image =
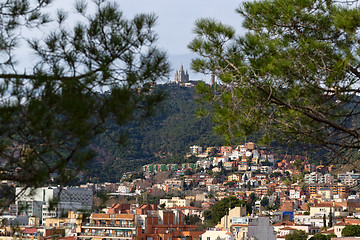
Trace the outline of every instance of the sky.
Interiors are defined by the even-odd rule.
[[[231,25],[235,29],[237,34],[243,34],[241,14],[236,13],[235,9],[238,8],[243,0],[184,0],[180,1],[168,0],[109,0],[117,3],[126,18],[130,19],[139,13],[154,13],[159,18],[154,29],[159,37],[157,44],[159,48],[166,51],[171,65],[171,70],[168,81],[173,81],[175,72],[182,64],[185,70],[189,70],[190,80],[202,80],[209,81],[211,77],[193,72],[190,67],[191,59],[197,57],[186,47],[196,35],[193,32],[196,20],[202,18],[213,18],[225,24]],[[75,12],[74,6],[76,0],[53,0],[51,4],[47,9],[51,14],[56,13],[55,9],[63,9],[69,13],[70,21],[77,22],[77,15],[71,14]],[[25,47],[20,50],[19,56],[20,68],[31,68],[33,54],[31,50]],[[32,34],[36,37],[42,35],[35,34],[33,29],[28,34]],[[90,2],[93,0],[83,0]],[[76,17],[75,19],[70,16]]]
[[[241,27],[242,23],[242,17],[234,10],[240,6],[242,0],[184,0],[180,1],[168,0],[115,0],[124,14],[126,18],[133,18],[135,14],[142,13],[154,13],[158,18],[157,24],[155,30],[159,36],[158,47],[167,52],[172,69],[169,80],[173,80],[175,71],[180,69],[182,63],[185,70],[189,70],[190,80],[199,80],[201,79],[209,81],[210,77],[195,73],[190,69],[191,59],[196,56],[186,47],[194,37],[193,31],[195,20],[202,18],[213,18],[218,20],[235,28],[236,32],[240,34],[244,32]],[[75,0],[53,0],[53,9],[61,8],[68,10],[70,6],[74,6]]]
[[[186,47],[194,37],[193,30],[195,21],[200,18],[214,18],[226,24],[233,26],[239,34],[243,33],[241,16],[235,10],[241,4],[241,0],[184,0],[180,1],[168,0],[121,0],[117,2],[124,13],[126,17],[132,18],[136,13],[155,13],[158,17],[158,23],[155,29],[159,36],[158,46],[167,51],[173,70],[170,75],[170,81],[173,77],[174,71],[179,69],[182,63],[185,69],[189,71],[190,75],[190,79],[202,79],[207,80],[211,77],[195,74],[190,68],[191,58],[196,56]]]
[[[155,13],[158,17],[158,23],[156,29],[159,35],[159,45],[160,45],[167,49],[169,54],[183,54],[190,53],[186,46],[192,39],[194,35],[192,31],[194,27],[194,22],[200,18],[208,18],[208,17],[217,19],[224,23],[240,28],[241,24],[241,16],[234,11],[239,6],[241,1],[237,0],[185,0],[181,1],[161,0],[120,0],[118,2],[121,8],[124,12],[125,16],[130,17],[137,13]]]

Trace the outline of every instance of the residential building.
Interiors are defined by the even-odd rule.
[[[229,210],[228,214],[221,218],[220,223],[215,227],[225,229],[229,229],[232,223],[233,224],[238,223],[242,221],[242,217],[246,216],[247,214],[246,207],[244,206],[240,207],[236,207]]]
[[[312,172],[308,174],[305,174],[304,178],[304,182],[307,184],[319,183],[318,182],[318,181],[322,176],[323,178],[323,174],[319,172]]]
[[[353,171],[349,172],[347,172],[342,174],[338,174],[338,178],[339,182],[340,182],[346,185],[352,186],[359,183],[360,181],[360,173],[356,173]]]
[[[201,239],[204,240],[235,240],[235,236],[231,233],[229,231],[223,230],[207,230],[206,232],[201,235]]]
[[[161,239],[165,240],[174,239],[199,240],[200,236],[206,231],[197,231],[197,225],[188,225],[184,222],[185,216],[181,211],[175,210],[169,211],[147,211],[146,215],[137,216],[139,220],[142,219],[140,224],[138,220],[138,226],[140,225],[143,227],[139,227],[135,240],[154,239]]]
[[[91,239],[95,240],[107,239],[118,239],[131,240],[136,238],[138,229],[136,227],[136,218],[134,214],[111,214],[97,213],[93,213],[90,217],[90,222],[81,226],[81,231],[78,235],[78,239]]]
[[[190,200],[188,199],[182,199],[179,197],[172,197],[172,199],[160,199],[160,205],[165,204],[165,208],[169,208],[178,207],[185,207],[190,206]]]
[[[25,189],[21,187],[16,187],[16,196],[15,203],[18,208],[18,215],[34,216],[40,218],[42,223],[45,223],[45,218],[59,217],[65,214],[69,211],[74,211],[82,209],[85,210],[90,210],[92,207],[92,190],[88,189],[67,187],[47,187],[32,189],[29,188]],[[50,207],[50,202],[56,199],[58,200],[57,205]]]
[[[193,145],[194,146],[190,146],[190,153],[196,155],[197,155],[201,154],[203,150],[201,146]]]

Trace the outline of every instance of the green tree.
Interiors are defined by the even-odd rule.
[[[195,215],[187,215],[186,217],[185,215],[185,220],[186,224],[191,225],[198,225],[202,224],[202,221],[199,216]]]
[[[331,240],[331,238],[338,237],[334,234],[330,234],[326,235],[321,233],[318,233],[316,234],[309,239],[310,240]]]
[[[228,186],[232,187],[236,186],[236,181],[231,181],[226,183],[225,182],[224,186]]]
[[[131,120],[139,120],[150,115],[157,103],[164,98],[164,93],[153,90],[152,86],[158,80],[167,76],[169,71],[169,65],[165,53],[157,49],[156,44],[157,34],[152,30],[157,18],[152,14],[139,14],[129,20],[124,18],[123,14],[115,3],[100,1],[95,2],[77,1],[75,7],[78,23],[70,24],[66,17],[70,14],[59,9],[53,19],[44,8],[52,1],[46,0],[11,0],[0,3],[0,49],[1,53],[0,66],[0,157],[5,164],[0,169],[0,180],[11,180],[29,187],[40,186],[50,179],[50,173],[58,174],[59,183],[63,184],[74,177],[96,155],[89,147],[90,140],[101,133],[105,132],[105,123],[111,120],[122,126]],[[16,64],[18,58],[28,58],[24,55],[17,56],[24,42],[32,51],[31,56],[32,66],[25,69]],[[27,34],[39,30],[46,34],[37,39],[35,34]],[[88,4],[95,4],[92,13],[86,12]],[[114,140],[120,143],[124,141],[123,135]]]
[[[342,237],[353,237],[360,236],[360,225],[348,225],[344,227],[341,233]]]
[[[253,192],[251,193],[250,193],[249,197],[251,200],[252,205],[254,205],[255,202],[257,198],[256,194]]]
[[[358,83],[360,78],[359,63],[359,38],[360,18],[358,6],[347,6],[336,1],[293,0],[245,1],[236,11],[244,17],[243,26],[247,31],[244,36],[237,36],[233,28],[212,19],[201,19],[197,21],[194,32],[196,36],[188,47],[200,56],[191,63],[195,71],[207,74],[214,73],[217,77],[216,87],[198,83],[197,89],[204,102],[211,102],[214,107],[213,119],[216,124],[215,130],[226,135],[228,139],[246,136],[261,129],[264,134],[263,139],[265,143],[274,138],[287,138],[325,147],[335,152],[339,156],[347,156],[349,161],[357,159],[359,144],[359,127],[356,123],[359,115]],[[206,110],[199,109],[199,115],[209,114]]]
[[[285,236],[285,240],[307,240],[308,235],[305,231],[301,230],[294,230],[294,232],[290,234],[288,234]]]
[[[275,173],[271,173],[269,177],[271,178],[280,177],[283,175],[279,172],[273,172]]]
[[[268,197],[263,197],[265,198],[262,198],[260,202],[261,206],[266,207],[270,206],[269,205],[269,201]]]
[[[302,159],[295,159],[293,164],[293,168],[297,170],[302,170],[303,166],[303,164],[301,160]]]
[[[216,224],[220,221],[222,217],[226,215],[229,211],[231,209],[238,206],[246,206],[247,212],[251,214],[251,205],[249,204],[245,201],[241,201],[234,196],[229,196],[231,197],[224,198],[218,202],[213,205],[211,209],[211,213],[207,212],[206,215],[205,220],[209,220],[208,221],[211,225],[215,225]],[[205,212],[204,215],[205,217]]]
[[[279,196],[277,196],[274,203],[275,206],[278,206],[279,209],[281,202]]]
[[[193,171],[190,169],[186,169],[184,173],[184,175],[191,175],[189,176],[193,175]]]
[[[326,228],[327,227],[326,220],[326,216],[324,213],[323,218],[323,227]]]
[[[330,227],[330,229],[333,225],[333,215],[332,210],[331,208],[329,214],[329,218],[328,227]]]

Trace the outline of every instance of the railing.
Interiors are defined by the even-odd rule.
[[[97,224],[85,223],[87,224],[82,224],[83,227],[113,227],[130,228],[135,228],[135,225],[133,224]]]
[[[133,236],[131,234],[127,236],[125,235],[118,235],[110,233],[86,233],[80,232],[82,233],[78,233],[78,236],[95,236],[106,237],[110,237],[127,238],[132,238]]]

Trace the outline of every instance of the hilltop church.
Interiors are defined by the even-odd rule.
[[[189,74],[187,70],[185,71],[184,72],[183,65],[181,65],[180,70],[175,72],[175,74],[174,78],[175,84],[186,86],[190,84],[189,79]]]

